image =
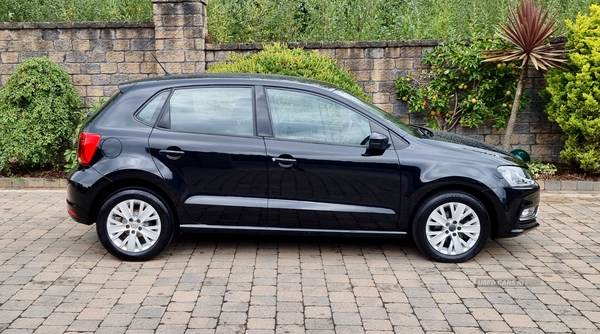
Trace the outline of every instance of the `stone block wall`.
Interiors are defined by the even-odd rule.
[[[207,0],[152,0],[154,11],[154,22],[62,22],[40,23],[0,23],[0,81],[3,85],[19,63],[30,57],[44,56],[59,64],[71,75],[75,88],[88,106],[102,97],[107,98],[116,93],[118,84],[125,82],[163,74],[154,56],[173,74],[203,72],[205,67],[204,58],[204,45],[206,6]]]
[[[313,50],[336,59],[341,67],[348,68],[363,89],[371,96],[373,104],[411,124],[423,125],[426,123],[422,116],[408,113],[407,104],[398,100],[395,91],[395,82],[398,76],[410,74],[419,75],[425,67],[421,62],[426,53],[442,42],[438,40],[411,40],[407,41],[342,42],[287,43],[292,48],[299,47],[309,51]],[[535,158],[555,162],[559,161],[559,153],[562,148],[562,132],[556,123],[550,122],[544,112],[545,102],[539,95],[539,91],[545,87],[545,81],[542,75],[534,70],[530,70],[525,86],[531,98],[530,108],[519,113],[512,140],[512,149],[520,148],[528,152]],[[247,54],[263,50],[264,43],[244,43],[240,44],[206,44],[206,65],[208,69],[215,62],[224,61],[230,52]],[[486,123],[477,128],[463,128],[459,125],[455,128],[454,132],[484,141],[497,146],[501,145],[504,132],[493,129],[491,123]]]
[[[45,56],[62,66],[71,76],[79,95],[89,104],[101,97],[108,97],[115,93],[119,83],[146,77],[156,74],[155,63],[151,55],[155,47],[153,23],[129,22],[87,22],[61,23],[0,23],[0,79],[3,85],[19,63],[27,58]]]

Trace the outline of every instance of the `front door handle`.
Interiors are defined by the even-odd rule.
[[[290,168],[297,162],[296,159],[295,159],[290,156],[286,157],[287,156],[281,156],[279,157],[273,157],[272,160],[273,162],[277,162],[281,168]]]
[[[178,159],[186,153],[184,151],[169,149],[165,149],[167,150],[161,150],[160,149],[159,154],[168,156],[166,157],[173,160],[174,160]]]

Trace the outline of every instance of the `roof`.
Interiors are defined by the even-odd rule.
[[[250,73],[196,73],[192,74],[188,74],[166,75],[146,78],[138,80],[123,83],[119,85],[120,90],[124,91],[137,84],[144,83],[164,83],[164,85],[169,85],[169,82],[183,83],[181,82],[191,80],[197,81],[227,79],[249,81],[259,81],[284,82],[314,86],[331,91],[340,89],[339,87],[329,83],[308,78],[280,75]]]

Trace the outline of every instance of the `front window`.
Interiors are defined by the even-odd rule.
[[[344,106],[319,96],[300,92],[275,89],[267,89],[269,109],[271,114],[275,137],[282,139],[358,146],[367,144],[365,139],[371,134],[370,123],[367,118]]]
[[[387,123],[391,123],[395,126],[408,133],[414,136],[421,137],[418,133],[414,128],[388,113],[381,109],[358,98],[353,95],[341,90],[335,90],[334,93],[341,96],[350,101],[370,111],[381,118]]]

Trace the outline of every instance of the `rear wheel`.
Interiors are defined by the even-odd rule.
[[[419,208],[413,222],[413,237],[420,250],[430,258],[437,261],[457,263],[469,260],[480,252],[489,238],[490,230],[490,221],[488,213],[482,203],[470,194],[458,191],[446,191],[432,196],[425,201]]]
[[[124,260],[147,260],[154,257],[167,247],[174,234],[174,224],[172,216],[165,202],[157,195],[146,189],[129,188],[120,191],[112,195],[109,199],[105,201],[100,211],[97,223],[97,232],[99,239],[105,248],[113,255]]]

